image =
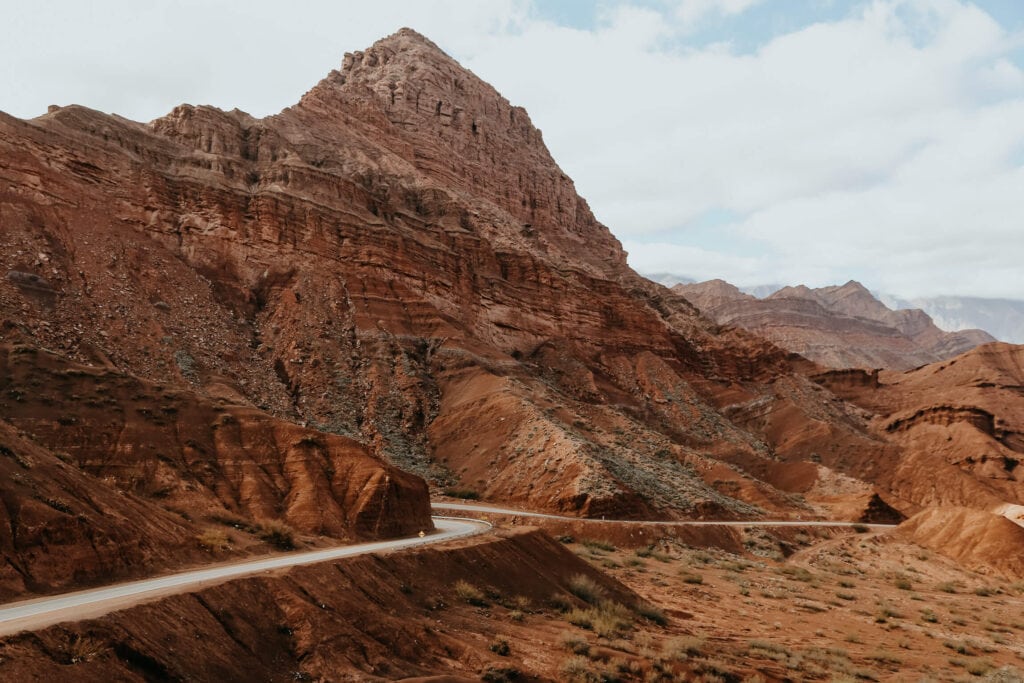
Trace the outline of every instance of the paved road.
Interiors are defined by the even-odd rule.
[[[116,610],[169,595],[190,592],[233,579],[295,566],[311,564],[378,551],[400,549],[470,536],[486,531],[491,526],[484,521],[435,516],[433,520],[437,531],[427,536],[359,544],[312,551],[284,554],[256,560],[241,561],[100,588],[23,601],[0,606],[0,637],[24,630],[35,630],[61,622],[95,618]]]
[[[468,512],[498,514],[576,522],[614,522],[620,524],[634,524],[674,526],[788,527],[844,527],[865,526],[875,529],[895,528],[896,525],[884,524],[866,524],[851,522],[799,520],[743,520],[739,521],[691,520],[668,521],[662,520],[649,521],[631,520],[608,520],[555,515],[482,505],[440,502],[432,502],[433,510],[454,510]]]
[[[34,630],[62,622],[94,618],[144,602],[171,595],[189,592],[246,576],[384,550],[395,550],[479,534],[491,527],[488,523],[480,520],[439,516],[433,517],[437,531],[423,538],[417,537],[352,545],[313,551],[284,554],[261,559],[235,562],[148,579],[8,604],[0,607],[0,637],[24,630]],[[433,510],[453,510],[461,512],[498,514],[576,522],[661,525],[666,526],[797,527],[852,527],[858,524],[847,522],[786,520],[723,521],[699,520],[669,521],[605,520],[564,516],[483,505],[434,502]],[[872,528],[890,528],[895,525],[873,524]]]

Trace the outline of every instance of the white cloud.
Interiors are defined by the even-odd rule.
[[[679,0],[674,12],[675,16],[687,30],[710,16],[718,15],[723,16],[731,16],[741,14],[762,0]]]
[[[238,107],[263,116],[294,102],[349,52],[405,25],[421,30],[517,104],[525,106],[559,162],[597,213],[630,247],[632,264],[641,269],[754,282],[843,282],[851,277],[903,295],[947,293],[1024,297],[1024,75],[1018,63],[1023,42],[975,5],[961,0],[867,0],[853,5],[847,16],[788,30],[741,54],[730,46],[763,30],[745,15],[754,0],[683,0],[675,3],[611,4],[586,31],[544,21],[528,0],[412,0],[360,5],[223,1],[14,3],[0,26],[0,108],[20,116],[35,116],[48,104],[77,102],[147,121],[183,101]],[[702,25],[737,31],[711,46],[688,41]],[[731,217],[715,231],[698,227],[707,215]]]
[[[1024,283],[1014,268],[1024,257],[1024,204],[1018,156],[1024,143],[1024,93],[1020,70],[1007,56],[1015,39],[976,6],[950,0],[877,1],[839,20],[814,24],[776,37],[752,53],[741,55],[719,45],[697,49],[636,48],[635,27],[611,22],[595,32],[536,30],[532,26],[469,58],[468,63],[532,112],[557,158],[604,221],[629,244],[633,266],[651,272],[668,270],[696,277],[717,276],[743,283],[788,281],[827,284],[861,276],[873,287],[914,294],[945,292],[1024,297]],[[740,216],[719,231],[743,249],[729,247],[727,238],[687,244],[700,217],[717,211]],[[528,55],[512,69],[502,67],[508,54]],[[559,84],[554,88],[536,88],[537,80]],[[557,57],[566,48],[574,55],[571,61]],[[736,256],[760,250],[761,257]]]
[[[78,103],[145,121],[160,116],[182,102],[207,103],[229,109],[235,107],[260,115],[274,113],[294,103],[332,68],[339,66],[344,53],[361,49],[404,26],[412,26],[453,52],[476,50],[493,35],[514,32],[530,11],[528,0],[491,0],[485,3],[454,0],[394,0],[356,5],[328,0],[313,0],[285,5],[275,0],[157,0],[142,3],[131,0],[39,0],[29,3],[6,3],[0,25],[0,110],[26,118],[44,113],[48,104]]]

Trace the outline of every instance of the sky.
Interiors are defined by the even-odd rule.
[[[874,290],[902,296],[963,295],[1024,299],[1024,3],[1019,0],[597,0],[381,0],[373,3],[326,1],[124,0],[6,2],[0,27],[0,110],[26,119],[44,113],[48,104],[80,104],[146,122],[185,102],[240,109],[261,117],[293,104],[349,52],[362,49],[405,25],[420,31],[530,114],[554,156],[601,219],[625,245],[633,268],[645,273],[668,272],[701,280],[719,277],[742,286],[775,283],[820,286],[857,279]]]

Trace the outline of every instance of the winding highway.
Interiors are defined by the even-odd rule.
[[[486,531],[492,527],[486,521],[436,516],[432,518],[437,531],[426,536],[357,544],[311,551],[276,555],[259,559],[234,562],[147,579],[12,603],[0,607],[0,637],[26,630],[35,630],[62,622],[95,618],[117,610],[170,595],[190,592],[235,579],[266,572],[380,551],[397,550],[471,536]]]
[[[467,537],[486,532],[492,525],[483,520],[437,515],[432,518],[437,531],[425,536],[357,544],[325,549],[276,555],[257,559],[232,562],[104,587],[21,601],[0,606],[0,637],[26,630],[35,630],[62,622],[94,618],[125,608],[171,595],[190,592],[242,577],[380,551],[393,551]],[[433,502],[432,509],[472,513],[482,513],[575,522],[671,526],[786,527],[840,527],[869,526],[875,529],[891,528],[896,525],[873,524],[865,525],[849,522],[786,520],[754,520],[732,521],[692,520],[668,521],[608,520],[564,516],[475,504]]]
[[[473,504],[439,502],[435,501],[432,505],[434,510],[453,510],[457,511],[505,515],[573,522],[608,523],[665,526],[716,526],[739,527],[868,527],[874,529],[896,528],[891,524],[870,524],[855,522],[800,520],[655,520],[648,521],[640,520],[607,520],[596,518],[585,518],[550,514]]]

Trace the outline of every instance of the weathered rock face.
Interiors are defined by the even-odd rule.
[[[130,576],[142,569],[198,560],[206,556],[194,540],[200,531],[195,525],[151,502],[133,495],[119,495],[118,491],[60,459],[23,436],[8,422],[0,420],[0,474],[3,484],[0,494],[0,600],[6,601],[28,593],[48,592],[117,577]]]
[[[738,326],[756,333],[787,349],[827,366],[840,368],[853,367],[907,369],[952,357],[995,339],[981,330],[941,331],[924,312],[916,309],[891,310],[879,301],[863,286],[853,280],[844,285],[812,289],[802,286],[783,288],[763,299],[754,298],[720,279],[702,283],[677,285],[672,289],[685,297],[718,323]]]
[[[33,440],[97,479],[195,519],[215,519],[235,515],[259,524],[281,520],[300,532],[343,538],[369,538],[400,535],[432,528],[426,485],[421,479],[378,461],[353,440],[304,428],[235,402],[207,400],[192,393],[155,386],[115,371],[71,365],[60,357],[24,345],[0,346],[0,384],[7,389],[2,401],[3,417]]]
[[[1024,404],[1021,400],[1021,388],[1024,384],[1024,347],[995,343],[982,346],[953,359],[906,372],[884,371],[874,375],[874,383],[851,382],[847,372],[827,372],[815,379],[839,396],[869,411],[871,432],[898,449],[899,456],[880,482],[893,494],[920,507],[943,506],[967,506],[993,510],[1007,503],[1024,505],[1024,473],[1019,465],[1024,456]]]
[[[145,453],[138,462],[178,476],[200,462],[215,470],[197,479],[204,503],[263,517],[270,509],[304,527],[331,533],[397,529],[424,503],[423,490],[377,461],[363,467],[361,447],[444,488],[537,508],[607,516],[753,516],[850,510],[825,480],[861,479],[851,490],[863,509],[877,492],[886,500],[901,446],[873,429],[871,410],[846,403],[809,378],[823,368],[742,330],[710,323],[683,298],[629,271],[617,240],[593,216],[549,154],[526,115],[415,32],[404,30],[353,56],[289,109],[265,119],[188,104],[146,125],[76,107],[59,108],[28,122],[0,116],[0,309],[3,338],[42,347],[36,360],[44,370],[50,354],[152,388],[143,406],[165,424],[153,425],[146,414],[116,421],[130,445],[89,432],[94,453]],[[76,432],[18,415],[33,437],[56,448]],[[389,483],[413,502],[384,506]],[[45,395],[77,418],[80,400]],[[197,416],[194,422],[158,412],[165,404]],[[167,452],[139,447],[156,436]],[[236,422],[219,424],[218,406]]]
[[[730,424],[712,405],[718,388],[770,377],[802,362],[750,336],[717,333],[682,300],[630,272],[618,242],[595,219],[548,153],[526,115],[414,32],[403,31],[354,56],[289,109],[268,119],[186,105],[145,126],[73,106],[29,122],[1,119],[3,240],[0,269],[45,278],[51,293],[17,275],[0,283],[0,311],[18,330],[68,358],[256,407],[329,433],[355,437],[392,462],[447,486],[541,507],[597,514],[719,513],[754,514],[756,509],[721,492],[700,476],[698,464],[720,450],[737,462],[770,456],[770,445]]]

